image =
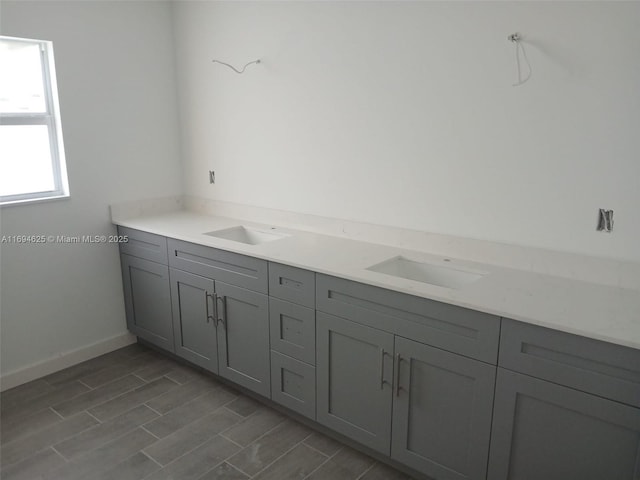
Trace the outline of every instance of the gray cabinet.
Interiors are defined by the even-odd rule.
[[[536,378],[499,368],[497,383],[488,480],[564,480],[569,479],[592,480],[638,480],[640,476],[640,409]]]
[[[550,480],[574,478],[584,480],[640,480],[640,407],[640,351],[507,319],[503,319],[499,363],[490,454],[489,480]]]
[[[168,239],[168,258],[172,277],[173,315],[176,333],[177,354],[240,385],[265,396],[270,396],[269,315],[268,298],[265,294],[268,286],[267,261],[173,239]]]
[[[319,312],[316,314],[317,384],[317,421],[322,424],[342,434],[386,455],[390,454],[394,338],[392,334]]]
[[[218,315],[221,320],[218,332],[219,370],[220,375],[260,394],[268,397],[270,393],[269,323],[268,318],[268,297],[262,294],[216,281],[215,286],[218,302]]]
[[[137,336],[168,351],[174,352],[169,275],[169,270],[167,266],[142,258],[121,254],[121,262],[126,316],[128,329]]]
[[[216,307],[214,293],[214,281],[210,279],[171,268],[170,275],[175,347],[176,354],[210,371],[218,373],[217,324],[218,320],[214,314]]]
[[[391,456],[398,461],[439,480],[484,479],[486,474],[491,425],[496,367],[481,362],[396,336],[395,343],[395,370],[396,374],[393,403],[393,431]]]

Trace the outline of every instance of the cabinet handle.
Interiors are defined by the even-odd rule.
[[[226,301],[226,296],[222,295],[223,296],[217,296],[216,294],[216,316],[219,323],[222,323],[223,326],[226,330],[226,318],[227,314]],[[223,301],[222,302],[222,309],[218,309],[218,305],[217,301],[219,300]],[[222,310],[222,312],[219,311]]]
[[[217,302],[218,294],[214,292],[211,296],[212,297],[213,309],[213,315],[212,319],[215,323],[217,328],[217,321],[218,313]]]
[[[401,388],[400,383],[400,364],[402,360],[401,354],[397,353],[396,356],[396,396],[399,396]]]
[[[380,364],[380,389],[382,390],[384,386],[385,381],[384,378],[384,360],[386,353],[383,347],[379,350],[381,351]]]
[[[215,317],[210,314],[209,303],[209,299],[211,298],[215,298],[215,292],[212,296],[208,291],[205,290],[205,296],[206,316],[206,320],[208,324],[211,321],[215,321]],[[214,309],[215,307],[215,302],[214,304]]]

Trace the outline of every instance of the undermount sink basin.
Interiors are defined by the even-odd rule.
[[[278,233],[266,230],[262,230],[250,227],[240,226],[208,232],[204,235],[220,238],[251,245],[256,245],[288,237],[291,235],[280,233]]]
[[[440,266],[413,261],[401,256],[398,256],[367,268],[366,270],[443,287],[454,289],[473,283],[483,277],[487,273],[472,272],[445,266]]]

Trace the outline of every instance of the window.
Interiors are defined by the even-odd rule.
[[[53,198],[66,197],[69,193],[64,154],[53,57],[53,50],[51,42],[0,36],[0,204],[6,204]]]

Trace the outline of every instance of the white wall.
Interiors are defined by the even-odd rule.
[[[627,260],[640,260],[640,226],[637,210],[640,206],[640,47],[640,2],[258,2],[175,2],[174,13],[186,193],[226,201],[374,223]],[[520,88],[511,87],[516,78],[514,47],[506,36],[517,31],[523,34],[534,76]],[[599,207],[615,210],[615,231],[610,235],[594,231]],[[239,65],[259,57],[264,61],[240,76],[210,61],[215,57]],[[207,170],[216,169],[218,184],[208,185]]]
[[[172,47],[171,6],[162,2],[16,2],[3,0],[0,12],[2,34],[53,41],[71,195],[71,199],[37,204],[6,207],[0,211],[1,235],[41,234],[70,235],[113,233],[108,210],[109,204],[139,198],[180,194],[182,180],[179,159],[177,108]],[[126,333],[119,259],[117,245],[5,245],[1,249],[1,371],[3,376]]]

